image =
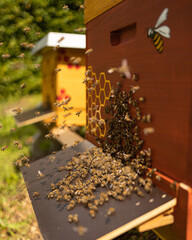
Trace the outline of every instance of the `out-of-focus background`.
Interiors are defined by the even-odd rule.
[[[35,64],[41,63],[41,56],[31,56],[31,49],[35,43],[50,31],[57,32],[79,33],[75,30],[80,27],[84,27],[84,13],[80,6],[83,2],[82,0],[71,0],[67,1],[59,0],[0,0],[0,84],[0,124],[2,127],[0,130],[0,148],[7,146],[6,150],[0,152],[0,239],[41,239],[41,237],[24,183],[20,170],[14,164],[17,159],[23,154],[30,156],[30,146],[33,141],[33,136],[39,130],[33,125],[17,128],[13,116],[12,109],[16,107],[21,106],[24,111],[32,108],[42,101],[41,88],[41,69],[35,69]],[[23,146],[20,150],[13,144],[15,140],[20,140]],[[30,27],[30,31],[25,33],[25,27]],[[22,60],[19,56],[22,53],[26,54]],[[23,89],[20,87],[24,82],[27,86]],[[63,9],[64,4],[68,5],[68,9]],[[2,57],[6,54],[10,54],[8,58]],[[14,128],[16,128],[16,132],[11,132]]]

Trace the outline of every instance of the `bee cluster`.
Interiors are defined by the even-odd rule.
[[[154,169],[148,172],[148,167],[151,167],[151,149],[141,150],[144,142],[141,138],[139,132],[139,122],[151,123],[151,114],[142,115],[140,105],[144,100],[143,96],[135,100],[134,93],[139,87],[132,87],[129,92],[121,91],[121,84],[117,83],[118,87],[112,89],[110,99],[110,104],[105,108],[106,112],[114,116],[109,120],[105,120],[108,128],[105,140],[96,139],[101,148],[96,147],[88,150],[83,153],[77,153],[62,169],[68,172],[66,176],[55,184],[51,184],[52,191],[47,195],[48,199],[54,198],[58,201],[64,201],[68,203],[67,210],[74,209],[76,205],[81,205],[89,210],[89,213],[92,218],[95,218],[100,206],[104,205],[108,201],[113,198],[119,201],[123,201],[133,193],[137,194],[138,196],[143,197],[145,193],[152,193],[152,183],[151,179]],[[106,213],[107,217],[115,214],[115,208],[110,208]],[[70,223],[80,221],[73,221],[73,216],[70,214],[68,219]]]

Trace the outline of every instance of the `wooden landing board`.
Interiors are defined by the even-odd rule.
[[[63,128],[65,129],[60,129],[56,127],[51,130],[51,131],[59,143],[60,142],[63,146],[63,144],[67,144],[67,147],[69,147],[73,145],[75,141],[79,141],[80,142],[84,141],[84,138],[83,138],[79,135],[76,133],[72,131],[67,127]]]
[[[56,115],[56,113],[52,110],[44,110],[43,107],[38,107],[31,110],[25,112],[19,115],[15,115],[14,118],[15,116],[16,123],[18,127],[21,127],[32,124],[45,120],[52,117]],[[35,114],[36,112],[40,112],[40,115],[36,117]]]
[[[64,152],[60,151],[56,153],[56,160],[51,163],[48,156],[32,163],[30,168],[22,167],[22,172],[26,183],[29,194],[38,222],[42,234],[45,240],[64,240],[62,239],[73,240],[79,239],[88,240],[100,239],[101,240],[112,239],[143,223],[175,206],[177,200],[167,195],[162,199],[163,192],[154,186],[152,194],[145,194],[145,198],[140,198],[134,193],[128,198],[122,202],[112,199],[103,206],[99,207],[99,211],[95,219],[91,219],[89,215],[88,210],[81,206],[77,206],[73,210],[69,211],[66,210],[67,203],[63,202],[59,203],[54,199],[47,200],[46,195],[51,191],[50,184],[55,183],[63,178],[66,173],[65,171],[59,172],[57,167],[63,166],[78,152],[84,152],[85,150],[94,146],[86,140],[80,142],[76,148],[72,147],[67,148]],[[74,214],[78,212],[79,218],[79,224],[87,228],[87,231],[83,237],[80,237],[74,229],[77,225],[68,223],[67,218],[69,214]],[[110,217],[106,217],[106,212],[110,207],[114,207],[116,211],[115,215]],[[46,176],[43,178],[37,180],[37,173],[39,169]],[[33,199],[32,194],[36,191],[39,191],[41,196],[37,199]],[[139,206],[136,206],[137,201],[141,203]],[[155,200],[150,203],[149,200],[153,198]],[[97,195],[100,191],[99,189],[95,194]]]

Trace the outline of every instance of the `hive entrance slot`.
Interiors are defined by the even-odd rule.
[[[117,46],[123,43],[126,43],[133,39],[134,39],[134,38],[136,34],[136,22],[133,23],[125,27],[115,30],[111,32],[110,33],[110,41],[112,46]]]

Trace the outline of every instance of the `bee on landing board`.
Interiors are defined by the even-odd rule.
[[[163,36],[167,38],[170,38],[170,28],[167,26],[166,25],[160,26],[167,18],[168,14],[168,8],[165,8],[158,19],[154,28],[149,28],[147,34],[148,38],[152,38],[154,44],[156,49],[159,53],[162,53],[164,48],[164,44],[163,40],[161,36]]]

